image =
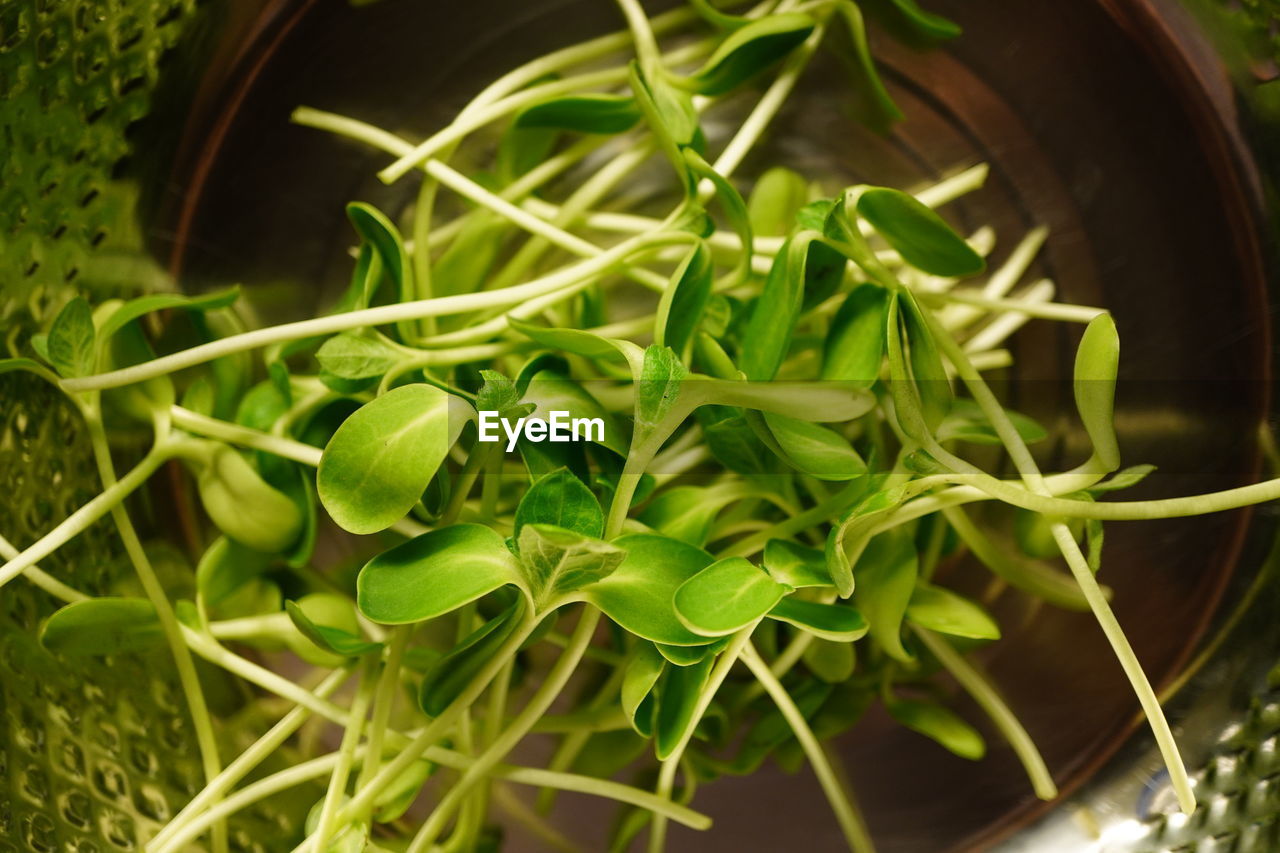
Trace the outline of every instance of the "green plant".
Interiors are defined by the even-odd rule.
[[[700,1],[649,21],[635,0],[619,0],[630,30],[562,50],[510,72],[475,98],[449,126],[417,145],[353,119],[301,107],[294,120],[372,145],[398,158],[380,174],[388,181],[423,173],[408,234],[369,204],[347,208],[358,243],[350,288],[330,314],[282,326],[239,331],[235,290],[194,298],[163,294],[95,306],[74,298],[24,356],[0,362],[0,370],[27,370],[62,388],[85,416],[104,490],[23,552],[1,541],[0,585],[21,576],[68,603],[47,621],[41,640],[54,654],[102,655],[167,643],[195,726],[209,783],[147,846],[154,853],[176,850],[207,833],[215,850],[226,849],[226,819],[256,800],[320,779],[305,849],[485,849],[494,845],[489,808],[505,808],[555,846],[572,845],[506,794],[507,783],[538,786],[543,810],[562,789],[621,803],[612,845],[622,850],[647,827],[649,850],[661,850],[668,821],[705,829],[710,821],[690,807],[697,783],[756,770],[766,758],[813,767],[851,849],[872,849],[862,818],[822,742],[848,729],[876,701],[904,725],[966,759],[984,755],[983,736],[946,706],[933,675],[950,672],[1017,752],[1039,797],[1057,795],[1050,773],[1013,713],[965,653],[1001,636],[986,609],[934,581],[939,560],[963,545],[1005,582],[1056,606],[1093,610],[1142,702],[1184,810],[1195,806],[1184,768],[1158,703],[1097,582],[1105,522],[1214,512],[1280,497],[1280,480],[1189,498],[1130,502],[1105,499],[1150,471],[1121,468],[1112,414],[1119,353],[1115,324],[1102,309],[1054,303],[1047,282],[1009,296],[1045,236],[1035,230],[982,290],[956,285],[983,271],[994,235],[986,228],[965,241],[933,209],[981,185],[987,171],[976,166],[916,195],[860,185],[827,197],[805,177],[780,166],[762,173],[744,200],[731,180],[832,28],[846,31],[853,80],[877,126],[899,115],[871,64],[860,10],[847,0],[765,3],[739,16]],[[981,373],[1010,363],[1002,342],[1030,317],[1084,324],[1075,370],[1076,407],[1094,452],[1077,469],[1045,476],[1028,449],[1046,430],[999,403]],[[158,579],[124,502],[169,460],[185,464],[216,536],[197,560],[194,599],[175,599]],[[146,597],[89,598],[40,570],[38,561],[108,514],[122,537]],[[206,709],[197,656],[288,702],[270,729],[226,763],[226,727]],[[556,410],[603,426],[585,443],[481,442],[478,411],[513,421]],[[236,787],[313,717],[341,727],[339,748]],[[711,161],[701,115],[776,66],[758,104]],[[666,215],[657,218],[607,204],[653,156],[674,179]],[[358,572],[317,572],[316,533],[328,523],[365,538]],[[180,312],[199,344],[157,357],[142,325],[160,311]],[[966,505],[992,500],[1016,510],[1019,554],[970,516]],[[532,732],[555,736],[558,745],[546,769],[506,764],[511,749]],[[287,650],[316,669],[296,684],[234,649]],[[975,445],[1001,447],[1018,477],[998,480],[959,454]],[[956,28],[905,0],[890,5],[925,38],[951,37]],[[447,164],[463,145],[493,156],[490,171],[470,179]],[[442,778],[438,801],[416,829],[403,818],[430,779]],[[150,448],[120,477],[112,453],[143,433]],[[469,205],[452,219],[434,211],[441,186]],[[692,34],[664,53],[659,36]],[[645,785],[612,781],[629,767]],[[1070,577],[1044,561],[1061,555]],[[330,698],[352,680],[345,704]]]

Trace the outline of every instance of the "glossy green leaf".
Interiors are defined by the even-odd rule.
[[[206,549],[197,566],[196,573],[196,588],[201,601],[208,607],[215,607],[221,604],[249,581],[265,572],[272,562],[272,554],[255,551],[234,540],[223,536],[218,538]]]
[[[704,242],[699,241],[672,275],[670,282],[662,295],[655,316],[654,345],[670,347],[677,353],[685,353],[702,320],[702,315],[711,294],[714,270],[710,251]]]
[[[886,705],[889,714],[897,721],[908,728],[933,740],[954,754],[970,760],[980,760],[985,754],[985,743],[981,735],[971,726],[950,710],[931,703],[911,700],[893,700]]]
[[[207,442],[203,446],[205,452],[197,473],[197,483],[202,505],[212,521],[224,534],[251,549],[271,553],[282,552],[295,542],[302,531],[304,520],[302,513],[289,497],[267,483],[236,449],[219,443]]]
[[[397,776],[374,798],[372,818],[375,823],[391,823],[401,818],[417,798],[426,782],[434,771],[436,765],[425,759],[417,759]],[[365,850],[373,850],[370,844]]]
[[[828,570],[842,597],[848,597],[855,588],[853,569],[874,533],[876,526],[905,502],[919,493],[923,488],[918,480],[889,488],[873,491],[856,505],[831,529],[826,543],[825,552]]]
[[[621,688],[621,702],[623,710],[635,731],[645,737],[651,736],[653,730],[654,712],[656,705],[652,692],[666,666],[666,662],[653,644],[641,641],[636,643],[635,648],[626,665]]]
[[[875,187],[866,189],[856,200],[857,214],[867,221],[902,257],[905,262],[927,273],[949,277],[963,277],[977,274],[985,268],[984,259],[936,213],[912,196],[894,189]]]
[[[804,286],[804,270],[811,238],[803,235],[787,239],[776,255],[751,314],[744,339],[751,343],[740,356],[741,368],[748,379],[767,380],[775,376],[789,349],[793,329],[802,303]]]
[[[872,284],[861,284],[849,293],[834,316],[824,344],[821,378],[852,382],[863,387],[869,387],[879,378],[885,347],[886,316],[891,295],[886,289]]]
[[[936,436],[939,441],[958,440],[976,444],[997,445],[1001,443],[1000,437],[980,407],[972,400],[958,398],[953,401],[950,412],[937,429]],[[1013,410],[1005,409],[1005,413],[1013,424],[1018,435],[1027,443],[1034,443],[1045,439],[1048,434],[1044,427],[1031,418]]]
[[[797,47],[809,36],[816,24],[808,15],[797,13],[778,13],[758,19],[732,32],[717,48],[701,69],[689,78],[690,85],[697,91],[706,95],[718,95],[730,91],[766,69]]]
[[[90,305],[84,298],[77,296],[65,305],[56,317],[50,329],[45,346],[50,364],[64,377],[76,377],[88,375],[94,371],[95,332]]]
[[[1120,464],[1120,452],[1114,426],[1114,401],[1119,362],[1119,338],[1114,321],[1109,314],[1101,314],[1093,319],[1086,328],[1076,355],[1073,386],[1077,409],[1093,446],[1096,459],[1109,471],[1117,469]]]
[[[152,312],[177,308],[196,311],[208,311],[231,306],[240,296],[240,286],[234,286],[226,289],[194,297],[171,293],[160,293],[134,298],[124,303],[105,319],[98,332],[98,341],[105,341],[130,322]]]
[[[520,404],[520,394],[512,380],[498,371],[485,369],[478,371],[483,383],[476,396],[476,409],[480,411],[496,411],[502,414],[510,412]]]
[[[683,384],[688,376],[688,371],[670,347],[650,346],[645,350],[643,367],[640,378],[636,385],[636,410],[633,446],[643,442],[658,428],[667,426],[665,420],[672,412],[683,390]]]
[[[898,296],[901,312],[902,328],[905,334],[908,351],[907,355],[911,378],[920,397],[925,426],[934,433],[951,409],[953,394],[948,376],[931,331],[914,296],[908,291],[901,291]]]
[[[772,237],[785,237],[791,232],[797,214],[809,201],[809,183],[802,175],[786,167],[774,166],[767,170],[758,178],[747,199],[747,206],[750,223],[755,234]]]
[[[372,533],[385,529],[404,517],[419,499],[456,438],[455,428],[451,428],[449,394],[430,384],[410,384],[393,389],[360,408],[343,422],[324,449],[317,475],[317,489],[322,504],[337,524],[352,533]]]
[[[802,659],[806,667],[821,680],[828,683],[837,684],[850,678],[854,671],[856,660],[855,646],[851,643],[831,641],[816,637],[805,650]]]
[[[902,624],[917,581],[918,563],[914,542],[903,528],[892,528],[872,538],[854,567],[858,582],[853,600],[868,622],[872,638],[894,659],[905,662],[913,661],[913,656],[903,647],[901,636]]]
[[[1000,630],[995,621],[985,609],[976,603],[944,588],[931,585],[921,581],[916,584],[906,611],[906,618],[914,624],[941,633],[975,639],[994,640],[1000,638]]]
[[[917,33],[927,38],[939,40],[947,40],[960,35],[962,30],[959,25],[942,16],[924,10],[913,0],[888,0],[901,14],[904,18]]]
[[[316,354],[316,358],[323,369],[333,376],[345,379],[365,379],[380,377],[402,360],[404,355],[381,341],[350,332],[346,332],[325,341]]]
[[[468,222],[433,265],[431,271],[432,295],[443,296],[482,291],[511,231],[509,221],[486,211],[475,211]],[[464,322],[461,318],[445,317],[438,321],[454,329]]]
[[[431,531],[382,553],[364,566],[357,580],[357,602],[362,613],[371,620],[384,624],[401,624],[423,621],[451,611],[507,584],[519,584],[522,579],[520,566],[499,534],[484,526],[472,524],[459,524]]]
[[[538,608],[554,607],[558,601],[580,588],[609,576],[624,559],[625,553],[616,546],[565,528],[539,523],[527,523],[521,529],[517,541],[526,584]]]
[[[869,629],[868,622],[858,610],[846,604],[828,604],[793,598],[784,598],[766,614],[769,618],[788,623],[831,642],[852,642],[865,636]]]
[[[698,547],[704,546],[715,518],[726,505],[741,496],[734,491],[712,487],[676,486],[662,491],[647,504],[639,515],[640,521],[664,535]]]
[[[868,471],[865,462],[844,437],[832,430],[819,425],[778,414],[765,412],[763,416],[769,432],[785,461],[797,470],[821,480],[832,481],[849,481],[861,476]]]
[[[628,341],[608,339],[583,330],[560,328],[548,328],[523,321],[513,317],[508,317],[508,324],[523,335],[550,349],[578,355],[592,359],[625,359],[635,370],[641,364],[643,357],[641,349]]]
[[[596,497],[584,483],[566,469],[561,468],[537,480],[525,493],[517,507],[514,520],[514,536],[518,543],[523,525],[531,523],[557,526],[587,537],[600,538],[604,529],[604,513]]]
[[[1122,469],[1106,480],[1089,487],[1086,491],[1095,496],[1135,486],[1156,470],[1156,465],[1145,464]]]
[[[671,667],[664,672],[657,693],[657,706],[654,736],[656,754],[659,760],[664,760],[672,755],[687,728],[693,724],[693,716],[702,691],[706,684],[714,659],[709,657],[699,663],[688,667]]]
[[[58,384],[58,376],[36,361],[26,358],[5,358],[0,360],[0,374],[17,371],[35,374],[51,384]]]
[[[517,597],[504,611],[471,633],[434,665],[424,678],[419,691],[419,705],[425,713],[432,717],[439,716],[452,704],[521,625],[527,605],[523,597]]]
[[[832,587],[832,581],[827,570],[823,551],[780,539],[771,539],[766,544],[762,558],[762,567],[776,580],[793,588]]]
[[[712,557],[702,550],[666,537],[650,534],[629,534],[617,538],[613,543],[627,552],[625,559],[611,575],[581,590],[579,594],[598,607],[614,621],[631,633],[655,642],[681,646],[706,645],[706,638],[689,631],[679,620],[673,606],[675,591],[686,581],[712,562]]]
[[[562,96],[537,103],[520,112],[515,119],[515,126],[523,128],[538,128],[563,130],[595,134],[615,134],[625,132],[637,124],[642,116],[641,109],[632,96],[593,94]]]
[[[903,114],[889,95],[877,71],[868,41],[865,24],[860,8],[855,2],[838,2],[835,7],[847,23],[847,32],[852,50],[847,63],[850,69],[854,91],[858,97],[866,102],[861,114],[867,124],[876,130],[885,131],[892,125],[903,118]]]
[[[683,625],[696,634],[713,637],[731,634],[763,617],[790,590],[758,567],[742,557],[730,557],[713,563],[685,582],[677,589],[673,601],[676,613]]]
[[[102,656],[149,650],[163,643],[163,633],[153,605],[145,599],[102,597],[67,604],[51,615],[41,628],[40,643],[53,654],[73,656]]]
[[[603,436],[599,437],[599,431],[591,430],[591,440],[621,456],[626,456],[628,445],[625,433],[612,414],[601,405],[583,384],[551,370],[543,370],[536,373],[527,384],[522,400],[535,406],[533,416],[545,419],[554,411],[566,411],[570,419],[598,418],[604,423]],[[543,443],[544,449],[554,445]],[[522,446],[531,443],[522,441]]]
[[[409,301],[414,298],[413,271],[399,230],[386,216],[371,205],[361,202],[352,202],[346,206],[347,216],[360,237],[373,248],[381,263],[382,268],[390,277],[400,301]]]
[[[726,636],[699,646],[678,646],[659,643],[655,645],[661,655],[670,663],[679,667],[692,666],[700,663],[708,657],[717,654],[725,648],[730,638]]]
[[[342,657],[356,657],[378,650],[383,646],[379,643],[366,641],[358,634],[345,629],[315,622],[302,602],[288,601],[285,605],[287,613],[295,626],[305,637],[323,651]]]

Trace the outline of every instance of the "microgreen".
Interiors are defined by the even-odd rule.
[[[299,850],[486,849],[497,781],[580,792],[619,802],[614,850],[647,829],[650,853],[661,851],[669,820],[704,829],[710,821],[690,808],[694,780],[809,762],[850,848],[867,853],[873,844],[825,744],[879,702],[893,719],[964,759],[981,759],[987,747],[974,725],[940,702],[932,672],[945,669],[1010,742],[1040,797],[1056,796],[1052,776],[1017,717],[970,659],[1002,635],[988,608],[954,590],[953,564],[968,553],[1020,596],[1095,614],[1141,699],[1184,809],[1194,802],[1170,729],[1095,576],[1103,567],[1104,522],[1215,512],[1280,498],[1280,481],[1194,497],[1125,501],[1117,494],[1144,481],[1149,465],[1119,470],[1123,437],[1114,428],[1120,343],[1113,318],[1097,308],[1048,304],[1043,289],[1009,290],[1044,239],[1037,229],[990,278],[1008,278],[996,300],[982,282],[990,238],[963,240],[943,204],[980,185],[987,171],[973,167],[914,196],[897,187],[833,186],[788,164],[755,163],[756,174],[735,174],[753,150],[820,43],[840,50],[859,112],[879,130],[900,116],[871,60],[861,9],[847,0],[721,8],[707,0],[650,21],[636,0],[618,0],[629,30],[537,59],[488,87],[443,130],[418,145],[358,121],[302,108],[295,120],[349,136],[397,160],[380,174],[391,181],[421,167],[424,187],[405,231],[367,202],[348,205],[354,253],[349,288],[328,314],[252,330],[237,291],[65,304],[2,371],[25,370],[64,390],[91,428],[103,491],[25,550],[5,549],[0,586],[22,575],[69,602],[46,621],[40,639],[53,656],[168,652],[175,660],[210,784],[150,842],[150,853],[172,853],[208,834],[215,853],[227,850],[224,819],[262,785],[297,786],[299,767],[329,776]],[[1074,363],[1075,405],[1092,457],[1068,473],[1042,474],[1026,444],[1064,435],[1002,405],[976,365],[1004,354],[1003,312],[1087,323]],[[131,523],[125,500],[174,458],[190,469],[196,505],[194,590],[161,583]],[[40,571],[39,562],[110,514],[147,597],[87,597]],[[293,709],[224,769],[193,653],[251,684],[255,724],[282,697]],[[602,423],[603,433],[560,444],[527,430],[506,442],[481,440],[485,417],[544,422],[561,412]],[[337,752],[317,755],[330,738],[296,738],[300,763],[231,793],[312,714],[344,728]],[[959,28],[905,0],[888,4],[918,37],[950,38]],[[243,656],[243,647],[292,655],[318,672],[295,683]],[[510,764],[512,750],[534,731],[559,740],[548,768]],[[149,341],[171,311],[184,313],[190,347],[156,357]],[[112,460],[114,429],[135,446],[141,423],[153,430],[152,448],[118,477]],[[997,480],[959,454],[1004,452],[1020,479]],[[733,123],[732,103],[765,93],[728,141],[701,130]],[[439,795],[425,820],[410,808],[439,765]],[[465,204],[433,203],[452,190]]]

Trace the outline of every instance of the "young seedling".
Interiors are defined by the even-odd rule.
[[[1098,582],[1105,522],[1216,512],[1280,498],[1280,480],[1196,497],[1121,502],[1110,494],[1142,480],[1150,468],[1123,469],[1113,410],[1120,342],[1104,310],[1051,302],[1052,282],[1017,289],[1046,234],[1024,235],[1002,268],[986,271],[993,230],[961,238],[937,209],[983,183],[985,167],[972,167],[913,196],[886,186],[831,187],[778,163],[745,182],[734,177],[834,27],[847,31],[852,83],[880,126],[900,116],[871,61],[859,7],[845,0],[720,8],[704,0],[649,20],[637,0],[618,0],[629,30],[565,48],[505,74],[431,137],[415,143],[356,119],[300,107],[293,120],[367,144],[393,158],[379,176],[422,181],[413,214],[400,223],[361,201],[347,207],[355,249],[350,287],[329,313],[274,327],[243,329],[234,290],[195,298],[161,294],[95,306],[73,298],[3,371],[25,370],[61,388],[84,415],[102,478],[102,492],[21,552],[0,538],[0,586],[21,576],[67,603],[46,622],[40,638],[52,655],[109,655],[167,644],[194,724],[209,784],[147,843],[149,853],[175,852],[207,834],[220,851],[239,810],[299,786],[313,803],[298,850],[493,850],[495,808],[544,839],[564,836],[504,791],[507,784],[578,792],[620,804],[611,849],[622,850],[646,830],[649,851],[662,850],[669,821],[704,830],[711,821],[690,807],[696,786],[720,776],[809,761],[851,850],[866,853],[873,840],[828,744],[878,702],[902,725],[966,759],[985,755],[984,734],[952,710],[946,673],[974,699],[1023,764],[1038,797],[1055,798],[1056,784],[1027,731],[973,658],[1002,631],[987,609],[949,589],[944,564],[965,549],[1013,588],[1050,605],[1094,612],[1141,701],[1184,811],[1196,804],[1167,722]],[[1047,430],[997,401],[981,371],[1011,362],[1002,342],[1028,319],[1085,324],[1075,367],[1076,407],[1093,452],[1074,470],[1045,475],[1027,449]],[[186,465],[209,527],[190,593],[164,587],[133,524],[127,499],[170,459]],[[146,595],[91,598],[41,571],[39,562],[110,513]],[[192,655],[228,670],[254,687],[257,719],[277,720],[235,758],[219,753],[220,720],[207,709]],[[602,425],[578,442],[553,442],[534,424],[507,443],[483,440],[482,423],[541,424],[557,412]],[[139,322],[158,311],[187,313],[193,345],[156,357]],[[727,93],[763,90],[731,139],[711,146],[703,117],[732,110]],[[959,28],[905,0],[892,4],[922,39],[953,37]],[[559,740],[547,769],[509,764],[511,750],[537,731]],[[288,651],[315,672],[293,682],[245,657],[244,649]],[[345,530],[359,564],[344,574],[315,543],[321,527]],[[1003,449],[1019,477],[1001,481],[965,458],[974,444]],[[151,448],[117,478],[112,438],[149,431]],[[669,182],[663,195],[635,176],[654,159]],[[336,740],[296,736],[312,719],[342,728]],[[291,767],[263,774],[262,761],[293,743]],[[435,209],[442,190],[467,202],[453,219]],[[456,161],[490,165],[470,177],[448,164]],[[998,506],[979,517],[964,506],[981,500]],[[439,798],[419,803],[430,779]]]

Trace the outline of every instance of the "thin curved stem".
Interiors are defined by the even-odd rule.
[[[753,647],[749,643],[743,650],[742,659],[763,686],[783,715],[804,751],[836,816],[848,844],[855,853],[872,853],[874,846],[863,819],[834,769],[828,757],[801,712],[783,686]]]

